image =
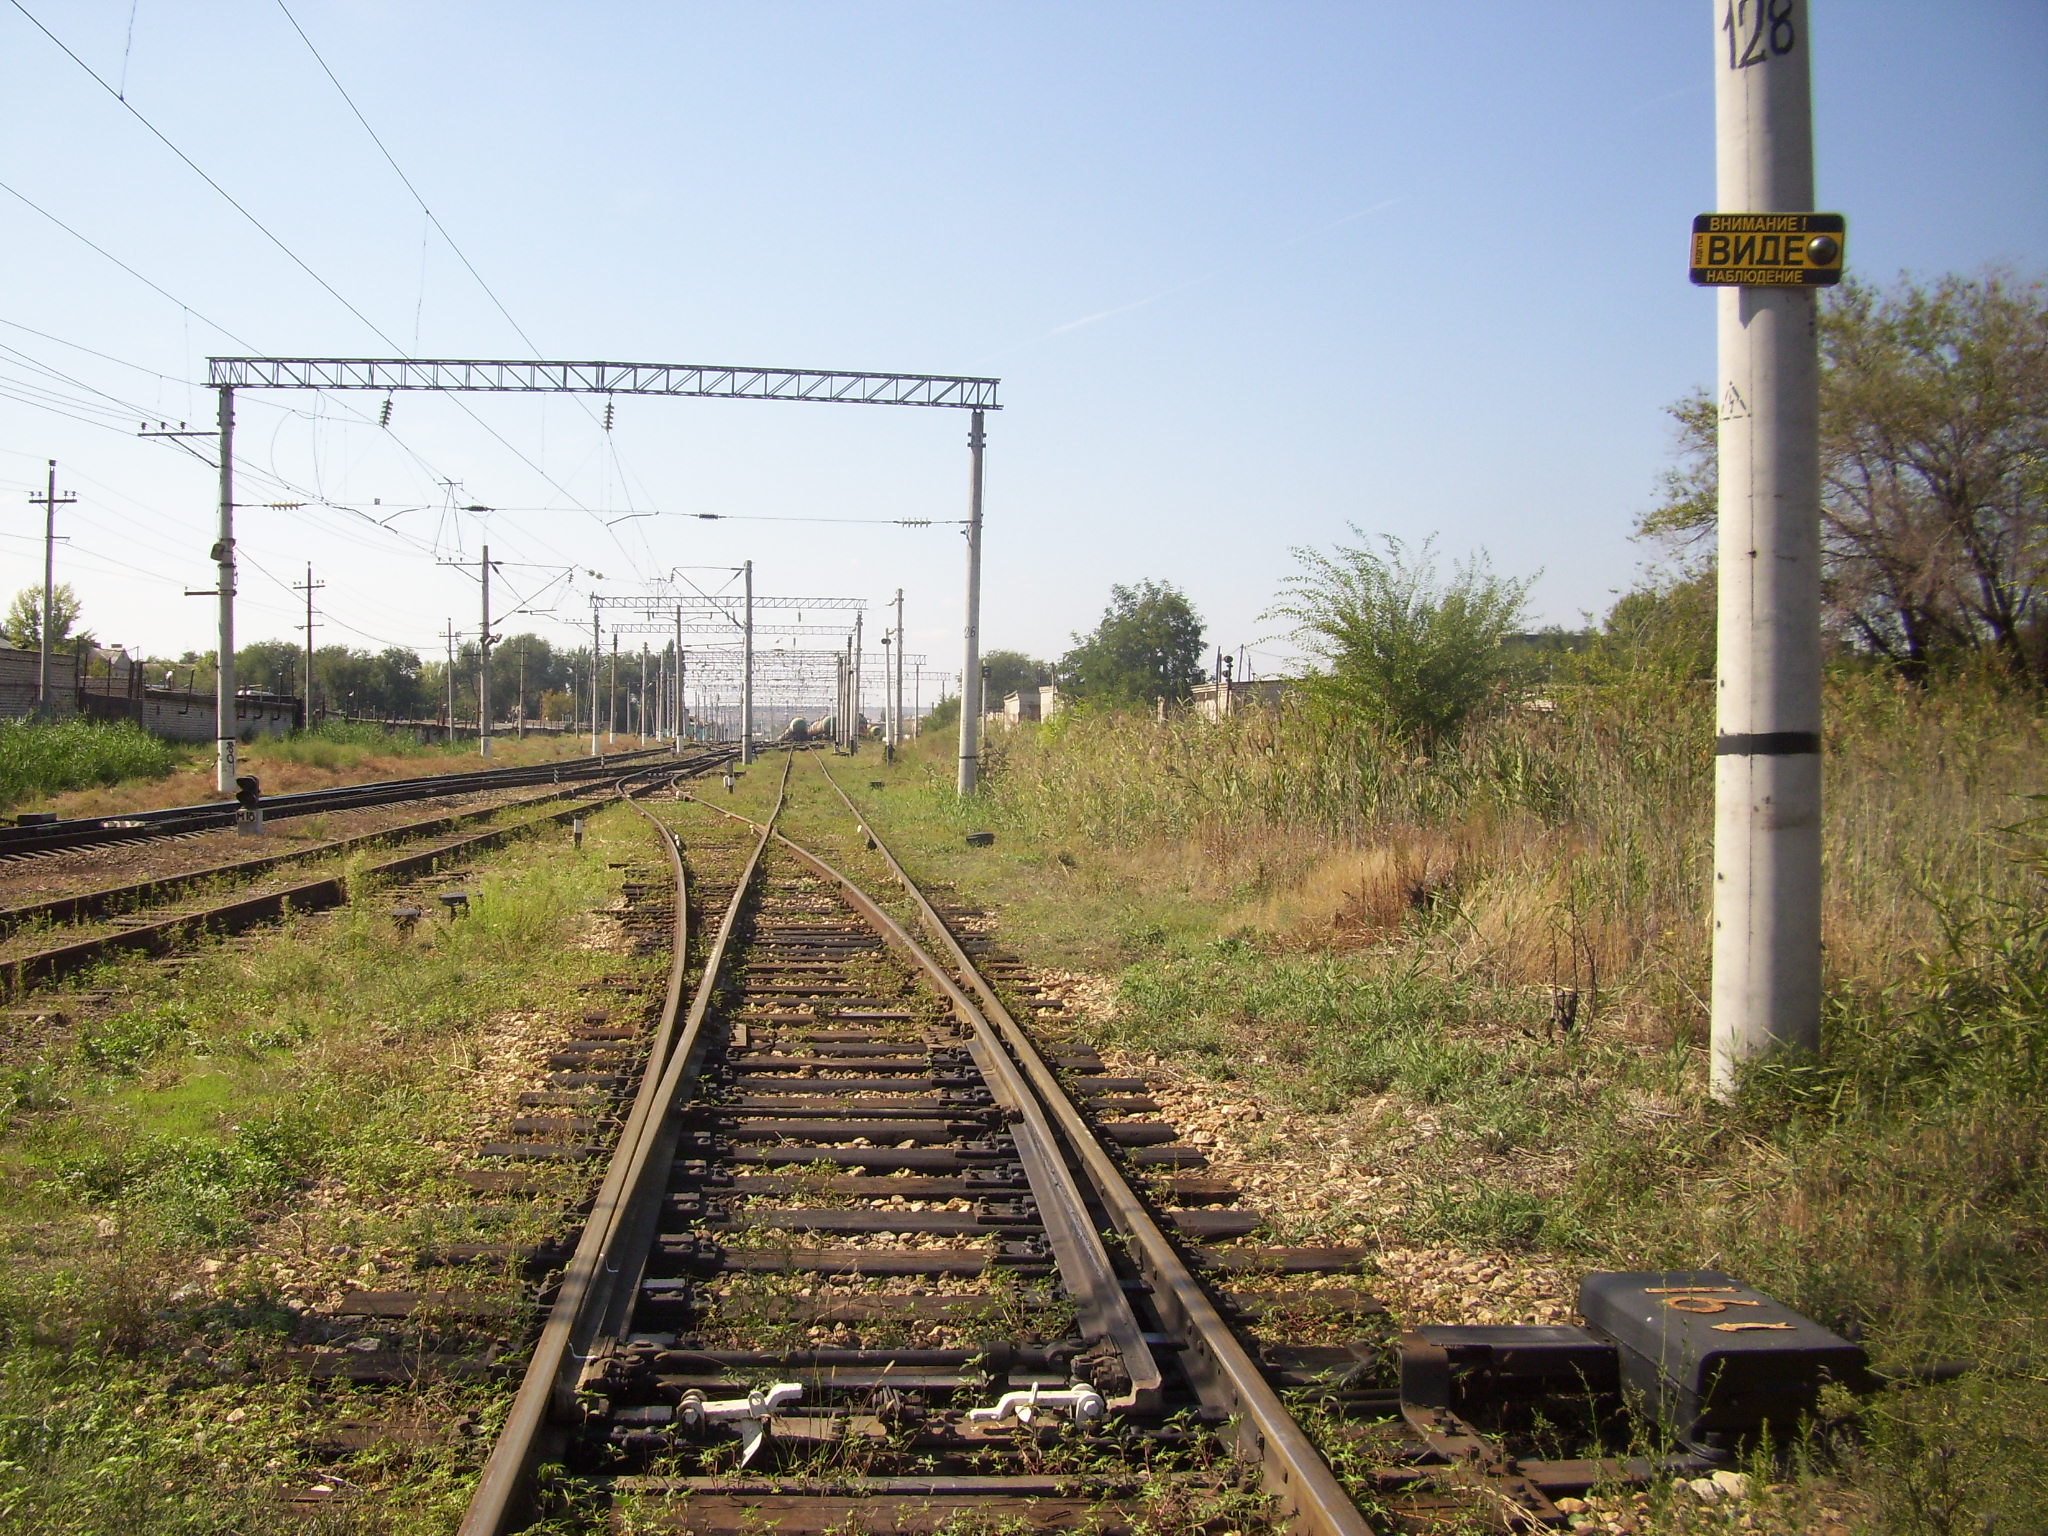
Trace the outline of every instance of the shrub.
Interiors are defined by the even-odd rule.
[[[1293,551],[1302,569],[1283,581],[1282,597],[1266,616],[1292,621],[1294,640],[1326,667],[1303,680],[1304,692],[1344,713],[1367,719],[1392,739],[1428,751],[1458,730],[1505,678],[1510,664],[1501,642],[1522,623],[1529,582],[1493,575],[1483,554],[1457,566],[1448,582],[1438,576],[1431,539],[1413,552],[1399,539],[1385,535],[1383,555],[1367,547],[1338,545],[1332,555],[1301,547]]]

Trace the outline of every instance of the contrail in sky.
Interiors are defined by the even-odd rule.
[[[1350,213],[1274,245],[1259,255],[1222,267],[1139,300],[1088,315],[1057,326],[1037,339],[1043,340],[1079,329],[1112,317],[1138,310],[1202,285],[1230,272],[1256,265],[1271,256],[1401,202],[1403,196],[1395,196]]]

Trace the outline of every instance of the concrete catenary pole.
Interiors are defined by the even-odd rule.
[[[234,387],[224,385],[219,387],[219,496],[217,541],[212,553],[217,565],[218,645],[216,701],[217,791],[226,795],[236,789],[237,764],[235,655],[234,650],[234,604],[236,571],[233,528],[234,496],[233,463]]]
[[[752,560],[744,562],[744,588],[743,655],[740,728],[741,734],[740,760],[744,765],[753,762],[753,667],[754,663],[753,576]]]
[[[305,726],[310,729],[314,723],[314,594],[317,590],[312,565],[309,561],[306,568],[305,659],[302,711]]]
[[[904,604],[903,590],[898,588],[895,597],[896,621],[895,628],[894,683],[891,713],[890,734],[892,749],[900,749],[903,740],[904,660],[905,645],[903,608]]]
[[[490,599],[491,564],[488,544],[481,548],[480,566],[481,580],[481,626],[478,665],[478,682],[480,755],[485,758],[491,757],[490,658],[492,646]]]
[[[682,633],[683,622],[681,606],[679,602],[674,611],[675,636],[674,641],[675,654],[673,683],[674,691],[674,708],[671,720],[674,736],[674,755],[681,756],[687,732],[687,702],[684,690],[686,673]]]
[[[593,604],[590,686],[590,755],[594,757],[600,755],[599,730],[599,717],[597,700],[599,671],[601,666],[600,610]]]
[[[894,750],[893,722],[894,718],[892,658],[893,642],[893,632],[885,627],[880,639],[884,688],[882,717],[883,753],[885,762],[893,760]]]
[[[970,501],[967,539],[966,611],[964,633],[964,658],[960,691],[959,752],[957,791],[962,796],[974,794],[978,788],[982,706],[979,633],[983,483],[985,435],[983,411],[972,411],[970,435]]]
[[[446,621],[446,663],[444,674],[446,689],[446,721],[445,740],[452,744],[454,739],[455,673],[455,633],[451,618]]]
[[[1817,295],[1806,287],[1730,287],[1718,291],[1719,537],[1711,1080],[1716,1097],[1731,1095],[1742,1064],[1773,1053],[1817,1050],[1821,993],[1821,708]],[[1718,212],[1802,212],[1814,210],[1808,15],[1806,0],[1714,0]]]
[[[606,745],[615,745],[618,732],[618,676],[619,636],[616,629],[612,636],[608,681],[606,716]]]
[[[46,721],[54,717],[54,701],[50,679],[51,658],[54,641],[54,520],[57,507],[75,502],[75,495],[59,496],[56,487],[56,460],[48,460],[48,481],[45,497],[39,498],[30,495],[31,504],[43,504],[46,510],[45,565],[39,638],[37,701],[39,717]]]
[[[864,655],[864,611],[856,611],[849,685],[850,690],[849,711],[849,752],[858,753],[861,734],[861,716]]]

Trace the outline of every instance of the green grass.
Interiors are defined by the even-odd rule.
[[[2037,1530],[2048,1496],[2048,1165],[2048,840],[2037,817],[2048,789],[2048,736],[2040,700],[1973,679],[1915,691],[1867,673],[1829,679],[1826,831],[1828,1000],[1821,1058],[1757,1071],[1731,1106],[1704,1092],[1711,721],[1705,692],[1641,679],[1560,691],[1555,712],[1500,714],[1427,762],[1307,716],[1244,716],[1220,726],[1081,715],[992,738],[987,793],[964,806],[950,794],[950,752],[929,742],[896,766],[833,764],[918,877],[948,881],[997,912],[1006,944],[1039,963],[1114,975],[1119,1008],[1098,1038],[1285,1106],[1351,1141],[1359,1178],[1399,1166],[1417,1186],[1401,1208],[1370,1200],[1377,1241],[1519,1255],[1580,1270],[1719,1266],[1863,1341],[1881,1369],[1960,1357],[1986,1366],[1958,1382],[1885,1391],[1783,1467],[1799,1499],[1829,1501],[1860,1536],[2017,1536]],[[1683,1497],[1656,1501],[1655,1530],[1700,1530]],[[965,849],[963,832],[995,830],[994,849]]]
[[[276,1521],[275,1489],[308,1482],[306,1435],[323,1422],[393,1406],[428,1423],[476,1422],[479,1432],[359,1459],[347,1471],[372,1497],[307,1522],[311,1531],[441,1532],[454,1527],[503,1396],[498,1386],[425,1386],[363,1400],[264,1376],[264,1360],[289,1339],[306,1285],[406,1283],[403,1256],[425,1241],[539,1239],[560,1223],[559,1202],[479,1206],[446,1179],[457,1153],[488,1128],[471,1119],[477,1075],[493,1067],[493,1024],[520,1017],[572,1019],[583,1005],[578,982],[656,965],[584,945],[587,914],[618,882],[608,861],[649,857],[653,844],[639,822],[621,810],[594,819],[580,855],[561,836],[517,845],[468,876],[472,915],[397,934],[375,895],[334,915],[209,950],[180,977],[128,963],[90,978],[115,1004],[33,1055],[15,1056],[0,1093],[0,1529],[77,1536],[256,1529]],[[462,1282],[487,1289],[514,1281],[485,1273]]]
[[[0,721],[0,807],[10,807],[30,799],[80,788],[111,785],[130,779],[164,777],[182,761],[174,747],[131,724],[70,720],[47,724],[22,721]]]

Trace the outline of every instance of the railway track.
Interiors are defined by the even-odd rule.
[[[384,781],[263,797],[260,805],[267,819],[281,819],[408,801],[469,794],[491,789],[597,780],[651,762],[671,759],[670,749],[663,747],[541,764]],[[233,800],[199,805],[146,810],[106,817],[48,820],[26,817],[0,829],[0,860],[38,857],[83,848],[136,845],[235,825],[240,806]]]
[[[353,880],[387,883],[408,880],[544,827],[592,813],[623,791],[577,772],[565,788],[520,768],[509,785],[486,773],[362,786],[369,798],[343,804],[392,804],[401,786],[411,786],[413,799],[433,800],[457,792],[448,785],[459,779],[464,793],[536,783],[551,786],[511,802],[430,817],[355,835],[117,884],[99,886],[0,909],[0,995],[17,995],[126,953],[166,954],[204,935],[234,933],[294,911],[316,911],[342,904]],[[699,770],[730,758],[732,749],[715,749],[678,760],[662,756],[662,777]],[[349,857],[397,844],[424,845],[349,869],[340,867]],[[648,769],[629,766],[619,785],[648,780]],[[327,810],[354,789],[318,792]],[[323,867],[310,875],[297,873],[307,866]]]
[[[1591,1327],[1393,1329],[1355,1280],[1366,1256],[1350,1248],[1276,1248],[1149,1102],[1144,1079],[1114,1076],[1088,1047],[1040,1044],[1006,1005],[1026,977],[983,936],[957,933],[840,793],[843,828],[797,843],[779,830],[794,754],[765,824],[712,805],[627,801],[658,836],[659,859],[624,869],[617,918],[639,952],[668,955],[665,981],[606,980],[496,1138],[481,1140],[460,1177],[473,1203],[442,1226],[474,1235],[415,1255],[431,1285],[352,1295],[306,1328],[342,1341],[305,1350],[304,1372],[361,1386],[502,1378],[506,1359],[526,1360],[460,1528],[463,1536],[498,1536],[547,1515],[581,1528],[723,1536],[877,1533],[1284,1531],[1329,1536],[1399,1528],[1561,1527],[1577,1492],[1717,1469],[1766,1422],[1788,1428],[1830,1380],[1857,1383],[1861,1352],[1724,1275],[1589,1275],[1580,1302]],[[382,1452],[420,1425],[372,1415],[322,1451],[333,1476],[295,1497],[305,1506],[346,1498],[350,1456]],[[535,1210],[578,1209],[574,1240],[531,1241]],[[380,1336],[345,1339],[369,1319]]]
[[[735,882],[685,1011],[679,990],[653,1036],[642,1081],[508,1421],[462,1528],[470,1536],[515,1528],[541,1460],[554,1454],[625,1523],[701,1532],[935,1531],[968,1520],[1027,1529],[1226,1529],[1269,1501],[1288,1528],[1315,1536],[1362,1536],[1369,1528],[1161,1224],[1213,1236],[1247,1230],[1243,1214],[1193,1207],[1159,1218],[1105,1142],[1138,1167],[1174,1174],[1200,1164],[1169,1127],[1121,1116],[1143,1102],[1086,1050],[1043,1056],[914,887],[901,887],[931,943],[831,863],[772,831],[772,816]],[[1349,1250],[1271,1250],[1211,1257],[1217,1269],[1343,1271],[1360,1257]],[[1099,1131],[1085,1119],[1059,1072],[1107,1114]],[[565,1104],[559,1142],[590,1127]],[[1197,1199],[1219,1192],[1182,1179]]]

